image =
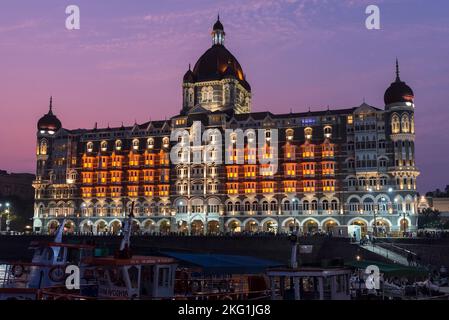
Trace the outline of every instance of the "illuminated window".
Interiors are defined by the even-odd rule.
[[[254,178],[256,176],[256,172],[257,166],[255,165],[245,165],[244,168],[244,176],[247,178]]]
[[[399,133],[400,131],[400,123],[399,116],[396,114],[395,113],[392,117],[391,121],[391,125],[392,133]]]
[[[41,141],[40,146],[40,153],[41,155],[45,155],[47,154],[48,144],[46,140],[45,139]]]
[[[229,166],[226,168],[227,172],[227,177],[231,179],[238,178],[238,168],[240,167],[236,166]]]
[[[155,170],[146,170],[142,171],[144,172],[144,181],[147,182],[153,182],[154,180],[154,178]]]
[[[238,183],[228,183],[226,184],[227,188],[227,193],[230,194],[237,194],[238,192]]]
[[[88,142],[87,145],[87,152],[92,152],[93,150],[93,142]]]
[[[329,143],[326,143],[322,145],[322,157],[325,158],[330,158],[334,157],[334,145]]]
[[[325,126],[324,129],[324,134],[325,138],[331,138],[332,134],[332,127],[330,126]]]
[[[409,118],[407,114],[403,114],[401,118],[401,125],[402,131],[403,133],[407,133],[410,132],[410,123]]]
[[[313,131],[311,127],[308,127],[304,129],[304,134],[306,139],[308,140],[312,139],[312,131]]]
[[[115,145],[115,149],[119,151],[122,149],[122,141],[120,140],[116,140]]]
[[[290,163],[285,165],[285,175],[291,177],[297,176],[296,175],[296,164],[293,163],[293,164]]]
[[[139,148],[139,141],[138,139],[134,139],[132,142],[132,145],[134,150],[138,150]]]
[[[352,123],[353,125],[353,116],[352,115],[348,115],[347,120],[347,124],[351,125]]]
[[[335,171],[334,172],[335,163],[333,162],[322,162],[322,174],[325,175],[334,175]]]
[[[335,190],[335,180],[322,180],[323,188],[323,192],[334,192]]]
[[[302,147],[303,151],[302,154],[303,158],[314,158],[314,145],[307,144],[303,146]]]
[[[274,182],[262,182],[262,193],[273,193],[274,191]]]
[[[294,130],[292,129],[287,129],[286,132],[286,140],[289,141],[293,140]]]
[[[159,196],[168,196],[169,192],[169,185],[158,185],[158,192]]]
[[[128,186],[128,196],[131,197],[137,197],[138,195],[138,188],[140,187],[136,186]]]
[[[302,168],[302,171],[303,175],[307,176],[311,176],[315,175],[315,163],[303,163],[301,164]]]
[[[129,165],[132,166],[139,166],[139,162],[140,156],[139,154],[130,154],[129,157]]]
[[[102,141],[101,144],[101,151],[103,151],[103,152],[107,151],[107,141]]]
[[[296,192],[296,181],[284,181],[283,184],[284,188],[284,192],[288,193],[295,192]]]
[[[137,170],[129,170],[128,173],[128,181],[133,182],[138,182],[139,180],[139,171]]]
[[[315,181],[311,180],[306,180],[304,181],[303,182],[303,186],[304,192],[315,192]]]

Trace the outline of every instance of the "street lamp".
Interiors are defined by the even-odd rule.
[[[6,213],[6,231],[9,232],[10,230],[10,203],[6,201],[5,206],[6,209],[4,209],[3,213]],[[0,208],[3,207],[3,204],[0,203]]]

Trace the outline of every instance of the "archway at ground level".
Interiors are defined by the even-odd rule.
[[[96,229],[97,233],[102,233],[107,232],[107,225],[105,221],[99,221],[97,224],[97,225]]]
[[[138,232],[139,232],[140,228],[140,224],[135,220],[133,220],[132,223],[132,231],[133,233]]]
[[[312,220],[308,220],[303,223],[303,232],[313,233],[318,232],[318,223],[316,221]]]
[[[148,220],[144,222],[143,226],[144,232],[150,232],[150,233],[155,231],[156,227],[155,222],[151,220]]]
[[[179,221],[177,227],[177,231],[184,234],[188,234],[189,229],[188,227],[188,223],[185,221]]]
[[[200,220],[196,220],[191,223],[191,234],[194,235],[199,235],[204,233],[204,225],[202,221]]]
[[[406,219],[402,218],[400,221],[400,231],[403,232],[407,232],[409,229],[409,221]]]
[[[117,221],[113,221],[110,226],[110,232],[113,234],[118,234],[120,232],[121,228],[121,222],[116,220]]]
[[[376,219],[376,220],[375,224],[373,221],[373,233],[377,236],[385,236],[390,233],[390,226],[388,222],[382,219]]]
[[[64,231],[67,233],[74,233],[75,229],[75,225],[73,221],[69,220],[67,222],[66,220],[64,227]]]
[[[218,234],[220,231],[219,222],[217,221],[209,221],[207,224],[207,233],[212,234]]]
[[[332,220],[329,220],[325,222],[323,226],[324,231],[329,232],[331,232],[334,228],[338,226],[338,223],[336,221]]]
[[[229,230],[229,231],[234,232],[241,232],[241,225],[239,221],[233,220],[235,221],[230,222],[228,226]]]
[[[361,220],[355,220],[350,224],[353,225],[360,226],[361,234],[363,236],[365,236],[367,232],[367,223],[365,221]]]
[[[86,233],[92,233],[93,231],[93,225],[91,221],[87,221],[83,223],[80,227],[81,232]]]
[[[54,234],[57,230],[59,226],[59,222],[55,220],[50,222],[49,221],[48,227],[48,231],[50,235]]]
[[[278,228],[278,225],[276,221],[272,220],[267,220],[263,225],[263,231],[266,232],[271,232],[276,233]]]
[[[249,220],[245,225],[245,231],[253,233],[258,231],[258,223],[254,220]]]
[[[285,227],[286,231],[291,232],[299,230],[299,224],[298,220],[294,219],[290,219],[285,223]]]
[[[170,232],[170,222],[166,220],[165,220],[161,222],[160,225],[159,229],[161,233],[166,234]]]

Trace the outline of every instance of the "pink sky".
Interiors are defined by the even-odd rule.
[[[449,24],[448,20],[449,2],[442,0],[431,1],[415,0],[376,1],[381,10],[381,30],[369,31],[364,26],[365,8],[371,1],[292,0],[242,1],[233,0],[207,1],[116,1],[2,0],[0,6],[0,107],[2,122],[0,129],[0,169],[18,172],[34,172],[36,121],[47,111],[49,95],[54,96],[54,111],[67,129],[92,128],[97,121],[100,126],[127,124],[167,118],[176,114],[181,109],[181,79],[189,63],[193,64],[210,45],[210,30],[219,11],[227,34],[226,45],[240,61],[252,87],[254,111],[280,112],[314,110],[357,106],[363,101],[382,108],[384,91],[394,79],[394,59],[399,56],[402,77],[416,92],[417,163],[421,171],[418,188],[423,192],[449,184],[449,172],[446,167],[449,150],[449,138],[447,102],[449,98]],[[76,3],[81,8],[81,31],[65,30],[65,6]]]

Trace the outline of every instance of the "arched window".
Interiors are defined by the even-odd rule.
[[[311,210],[316,211],[318,208],[318,204],[317,200],[313,200],[311,203]]]
[[[393,114],[391,121],[391,125],[392,133],[399,133],[400,131],[400,122],[399,117],[396,113],[394,116]]]
[[[92,152],[93,150],[93,142],[88,142],[87,145],[87,152]]]
[[[287,129],[286,132],[286,138],[287,140],[291,140],[293,139],[294,131],[293,129]]]
[[[312,137],[312,128],[310,127],[308,127],[304,129],[305,138],[307,139],[311,139]]]
[[[115,145],[115,149],[119,151],[121,150],[122,146],[122,141],[120,140],[116,140]]]
[[[132,142],[133,148],[134,150],[138,150],[139,148],[139,141],[138,139],[134,139]]]
[[[101,151],[107,151],[107,141],[102,141],[101,144]]]
[[[335,199],[331,201],[331,210],[334,211],[338,210],[338,204],[337,199],[336,201]]]
[[[415,133],[414,119],[414,115],[412,115],[410,121],[410,131],[411,133]]]
[[[324,135],[326,138],[330,138],[332,134],[332,127],[330,126],[325,126],[324,129]]]
[[[268,203],[267,201],[263,201],[262,206],[262,211],[266,212],[267,210],[268,212]]]
[[[48,150],[48,144],[46,140],[45,139],[41,141],[40,146],[40,154],[42,155],[46,155]]]
[[[154,147],[154,139],[152,138],[148,138],[147,141],[147,146],[150,150],[151,149]]]
[[[270,211],[276,211],[277,209],[277,202],[275,201],[271,201],[270,206]]]
[[[306,211],[310,210],[309,201],[305,200],[303,202],[303,210]]]
[[[284,203],[284,210],[286,211],[290,211],[291,209],[290,201],[286,200]]]
[[[247,201],[247,203],[246,201],[244,205],[245,211],[249,212],[251,210],[251,206],[250,202]]]
[[[237,201],[234,206],[235,210],[236,211],[240,211],[241,210],[241,206],[239,201]]]
[[[323,200],[322,203],[322,210],[326,211],[329,210],[329,204],[328,200]]]
[[[401,120],[401,124],[402,132],[407,133],[410,131],[410,125],[409,118],[407,114],[403,114]]]
[[[233,203],[232,202],[228,202],[227,206],[227,210],[228,212],[232,212],[233,210]]]
[[[357,212],[359,209],[359,202],[356,198],[352,198],[349,203],[349,211],[352,212]]]

